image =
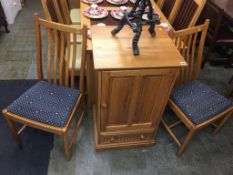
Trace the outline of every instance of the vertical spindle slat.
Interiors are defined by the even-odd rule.
[[[39,22],[39,18],[38,14],[35,14],[34,17],[35,25],[36,41],[37,57],[37,75],[39,80],[43,80],[44,78],[42,63],[42,46],[41,31],[41,27]]]
[[[188,80],[191,80],[191,77],[192,75],[190,67],[193,66],[191,64],[190,49],[191,49],[192,35],[189,35],[188,38],[187,51],[185,57],[186,62],[188,63],[188,67],[185,69],[188,69],[188,73],[187,71],[188,76]]]
[[[76,57],[76,53],[77,39],[77,34],[75,33],[73,33],[73,43],[74,41],[73,46],[73,52],[72,56],[73,54],[72,61],[71,76],[71,88],[74,88],[74,80],[75,74],[76,60],[77,62]]]
[[[48,82],[51,82],[51,38],[52,40],[51,34],[52,30],[48,29],[47,30],[47,76]]]
[[[196,59],[195,61],[195,58],[196,44],[198,33],[199,32],[194,33],[192,45],[191,56],[191,64],[190,62],[191,68],[190,66],[191,70],[190,68],[191,76],[194,76],[193,72],[195,69],[196,64],[195,63]],[[193,77],[190,78],[193,79]]]
[[[64,55],[65,45],[65,41],[64,37],[65,33],[64,32],[60,32],[60,39],[61,43],[60,52],[60,58],[59,73],[59,83],[61,86],[64,85]]]
[[[54,52],[53,67],[53,81],[56,85],[57,83],[57,64],[58,60],[57,62],[58,54],[58,43],[59,45],[58,40],[58,34],[57,30],[54,30],[53,32],[54,36],[53,34],[54,40]]]
[[[66,50],[66,57],[65,61],[66,65],[65,70],[65,86],[68,87],[69,85],[69,72],[70,58],[70,51],[71,47],[70,42],[70,34],[68,34],[70,33],[66,34],[67,43]]]
[[[181,53],[184,58],[185,58],[185,57],[187,50],[187,45],[188,35],[185,35],[182,40],[182,48]],[[184,67],[184,72],[183,70],[184,76],[183,74],[184,77],[184,81],[188,80],[187,79],[187,67]]]
[[[84,86],[85,79],[84,81],[85,73],[86,57],[87,56],[86,51],[87,47],[86,49],[87,45],[86,44],[82,44],[82,52],[81,63],[80,76],[79,87],[80,93],[85,93],[85,89],[84,91],[85,85]],[[83,26],[82,33],[82,43],[86,43],[87,37],[87,27],[85,26]]]

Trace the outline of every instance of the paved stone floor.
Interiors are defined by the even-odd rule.
[[[84,122],[74,146],[72,161],[67,162],[64,158],[62,140],[56,136],[55,139],[54,147],[51,153],[48,174],[53,175],[132,175],[158,175],[174,175],[178,174],[187,175],[233,175],[233,119],[230,119],[228,123],[224,126],[220,133],[213,138],[210,133],[212,128],[208,127],[202,130],[195,135],[183,156],[179,157],[176,156],[177,146],[168,135],[162,127],[159,130],[156,140],[156,144],[151,147],[145,147],[129,149],[115,150],[111,150],[99,152],[95,151],[93,136],[92,117],[91,111]],[[42,16],[41,4],[39,0],[28,0],[22,12],[18,15],[14,24],[10,26],[11,33],[5,34],[3,28],[0,34],[0,79],[35,79],[36,75],[35,62],[36,58],[33,17],[33,12],[38,12]],[[200,79],[224,95],[228,87],[227,82],[233,73],[233,69],[226,69],[222,67],[212,67],[208,65],[202,70]],[[178,133],[182,138],[186,130],[182,126],[177,128]],[[166,110],[165,115],[176,117],[168,110]]]

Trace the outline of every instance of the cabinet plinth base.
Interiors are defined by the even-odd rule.
[[[94,132],[95,142],[96,150],[99,151],[107,149],[120,148],[127,148],[141,146],[151,146],[155,144],[155,140],[150,136],[154,135],[149,133],[143,134],[138,134],[122,135],[106,136],[108,137],[98,135],[99,132],[98,132],[96,119],[95,108],[93,108]],[[140,140],[142,136],[144,137],[146,137],[142,139],[144,140]],[[98,143],[99,140],[101,140],[101,143]],[[111,139],[115,138],[114,139],[114,140]],[[122,140],[126,139],[125,140],[125,141]],[[133,140],[134,139],[136,140]],[[133,141],[130,141],[131,140]]]
[[[117,148],[118,149],[125,148],[129,148],[143,146],[152,146],[156,143],[155,142],[154,140],[146,140],[148,141],[135,142],[119,143],[103,144],[99,144],[96,142],[95,144],[97,152],[98,151],[104,150]],[[98,139],[97,137],[96,139]]]

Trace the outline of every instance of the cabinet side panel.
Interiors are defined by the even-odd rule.
[[[145,76],[143,79],[141,96],[136,113],[134,123],[144,123],[151,122],[150,120],[150,116],[153,109],[153,107],[158,100],[159,100],[158,98],[160,91],[159,92],[161,83],[163,77],[159,76],[153,76],[149,75],[151,76]]]

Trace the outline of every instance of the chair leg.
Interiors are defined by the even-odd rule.
[[[84,119],[86,117],[88,109],[88,107],[86,95],[84,95],[82,102],[82,106],[84,113]]]
[[[68,132],[64,133],[63,137],[64,145],[64,149],[66,160],[70,160],[71,158],[71,154],[69,146],[68,136]]]
[[[192,128],[188,133],[185,138],[185,139],[183,143],[179,149],[177,154],[179,155],[177,156],[181,156],[185,149],[188,144],[193,136],[196,130]]]
[[[22,148],[22,143],[20,138],[17,132],[17,130],[13,122],[13,121],[6,117],[5,118],[5,119],[10,129],[12,134],[16,141],[19,147]]]
[[[231,112],[225,116],[214,130],[212,134],[213,136],[217,134],[221,127],[222,127],[232,114],[233,112]]]

